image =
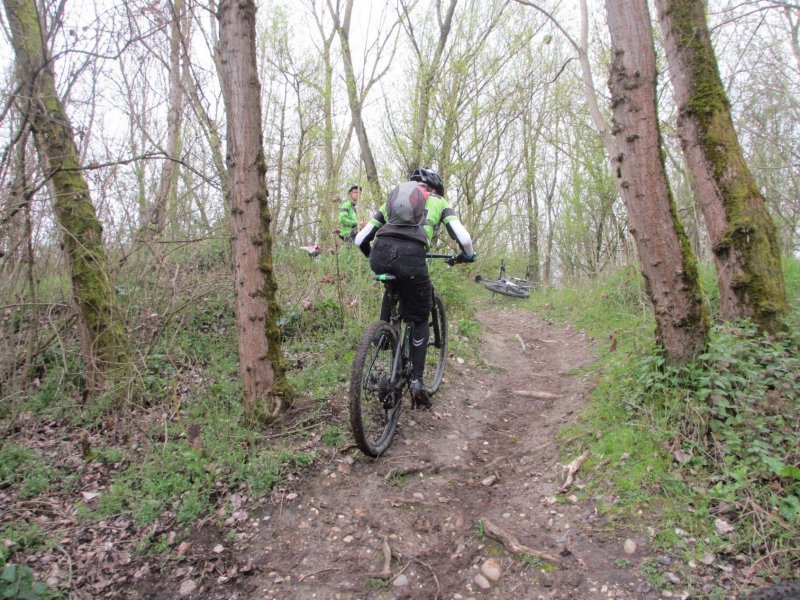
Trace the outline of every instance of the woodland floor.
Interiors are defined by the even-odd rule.
[[[496,310],[478,313],[484,328],[480,348],[482,366],[451,360],[432,411],[404,411],[393,444],[379,460],[368,459],[352,448],[305,475],[248,520],[236,543],[224,542],[213,529],[197,532],[185,561],[171,566],[141,589],[141,598],[180,597],[182,584],[185,597],[222,599],[495,598],[659,598],[662,592],[652,589],[638,565],[656,558],[637,534],[608,533],[592,504],[577,500],[574,489],[560,495],[563,467],[555,440],[558,428],[574,420],[586,403],[592,384],[579,373],[595,359],[590,344],[581,332],[538,322],[529,312]],[[487,521],[533,553],[542,552],[559,563],[529,559],[482,532],[479,524]],[[485,561],[499,570],[499,580],[485,578],[483,590],[475,579]],[[638,545],[633,555],[625,554],[624,543],[628,536]],[[386,549],[391,553],[390,578],[380,579],[387,558]],[[341,397],[339,410],[346,412],[346,399]],[[593,474],[579,472],[578,483]]]
[[[561,494],[564,462],[554,436],[562,426],[574,421],[585,406],[593,384],[581,371],[595,360],[591,342],[579,331],[542,322],[530,313],[497,307],[477,314],[484,328],[479,349],[481,365],[451,359],[432,411],[403,411],[393,444],[380,460],[367,459],[353,446],[327,453],[328,458],[298,473],[259,503],[231,495],[232,513],[202,523],[167,553],[148,557],[125,551],[124,530],[115,539],[108,532],[126,524],[102,523],[103,535],[74,530],[63,541],[64,553],[52,553],[50,570],[65,575],[64,555],[69,558],[70,598],[307,599],[497,599],[703,598],[702,588],[732,575],[721,571],[695,571],[692,584],[683,578],[690,569],[677,559],[651,549],[645,515],[627,531],[607,521],[580,492],[584,481],[600,476],[591,468],[580,468],[573,486]],[[646,577],[654,564],[667,578],[673,591],[654,590]],[[346,421],[345,396],[331,404],[331,417]],[[44,559],[33,565],[38,572],[48,572]]]

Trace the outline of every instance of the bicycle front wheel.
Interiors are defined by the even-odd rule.
[[[519,298],[528,298],[530,294],[529,289],[518,286],[501,281],[483,281],[484,287],[485,287],[493,292],[512,297]]]
[[[438,293],[434,293],[433,305],[429,321],[429,338],[425,361],[424,382],[429,393],[434,393],[438,390],[443,378],[447,353],[447,322],[445,308],[442,298]]]
[[[351,374],[349,404],[350,425],[356,444],[363,453],[372,457],[378,457],[387,449],[395,432],[399,416],[402,393],[396,389],[391,379],[393,358],[398,344],[395,332],[389,324],[381,321],[371,325],[362,336],[358,346]]]

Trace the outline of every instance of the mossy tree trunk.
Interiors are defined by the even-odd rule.
[[[705,345],[708,325],[700,290],[695,259],[688,240],[679,221],[665,172],[656,104],[656,72],[651,23],[646,0],[605,0],[612,43],[612,60],[609,84],[611,92],[615,135],[620,152],[616,159],[615,175],[627,191],[626,200],[630,223],[630,230],[635,240],[648,295],[654,307],[656,326],[656,339],[671,364],[682,364],[692,359]]]
[[[256,7],[253,0],[222,0],[218,13],[222,86],[227,118],[227,133],[228,203],[231,213],[232,240],[235,274],[235,307],[237,323],[240,372],[243,384],[245,413],[251,418],[274,417],[289,405],[292,395],[286,377],[281,351],[276,288],[272,259],[271,217],[268,202],[260,100],[261,90],[256,63],[255,29]]]
[[[102,228],[92,203],[87,182],[83,175],[70,121],[57,94],[51,58],[43,44],[43,32],[34,0],[3,0],[12,35],[12,44],[16,58],[16,73],[20,86],[17,104],[30,123],[41,164],[54,200],[55,213],[67,259],[78,317],[81,346],[87,372],[88,391],[91,395],[101,391],[132,373],[132,361],[109,270],[102,238]]]
[[[748,318],[759,324],[765,331],[774,332],[782,328],[784,317],[788,311],[778,238],[775,226],[766,208],[764,199],[745,161],[731,118],[729,104],[721,79],[706,22],[705,3],[694,0],[656,0],[679,115],[678,127],[683,149],[702,207],[714,254],[723,319]]]

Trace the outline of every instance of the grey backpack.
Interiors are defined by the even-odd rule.
[[[399,185],[392,190],[387,201],[387,212],[386,217],[388,225],[404,227],[416,227],[424,224],[426,202],[430,194],[426,187],[413,180]]]

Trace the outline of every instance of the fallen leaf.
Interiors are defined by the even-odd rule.
[[[717,518],[714,522],[715,527],[719,534],[726,534],[730,533],[734,531],[734,527],[729,523],[723,519]]]
[[[673,457],[677,462],[682,463],[688,462],[692,457],[692,455],[680,449],[678,449],[673,452]]]

